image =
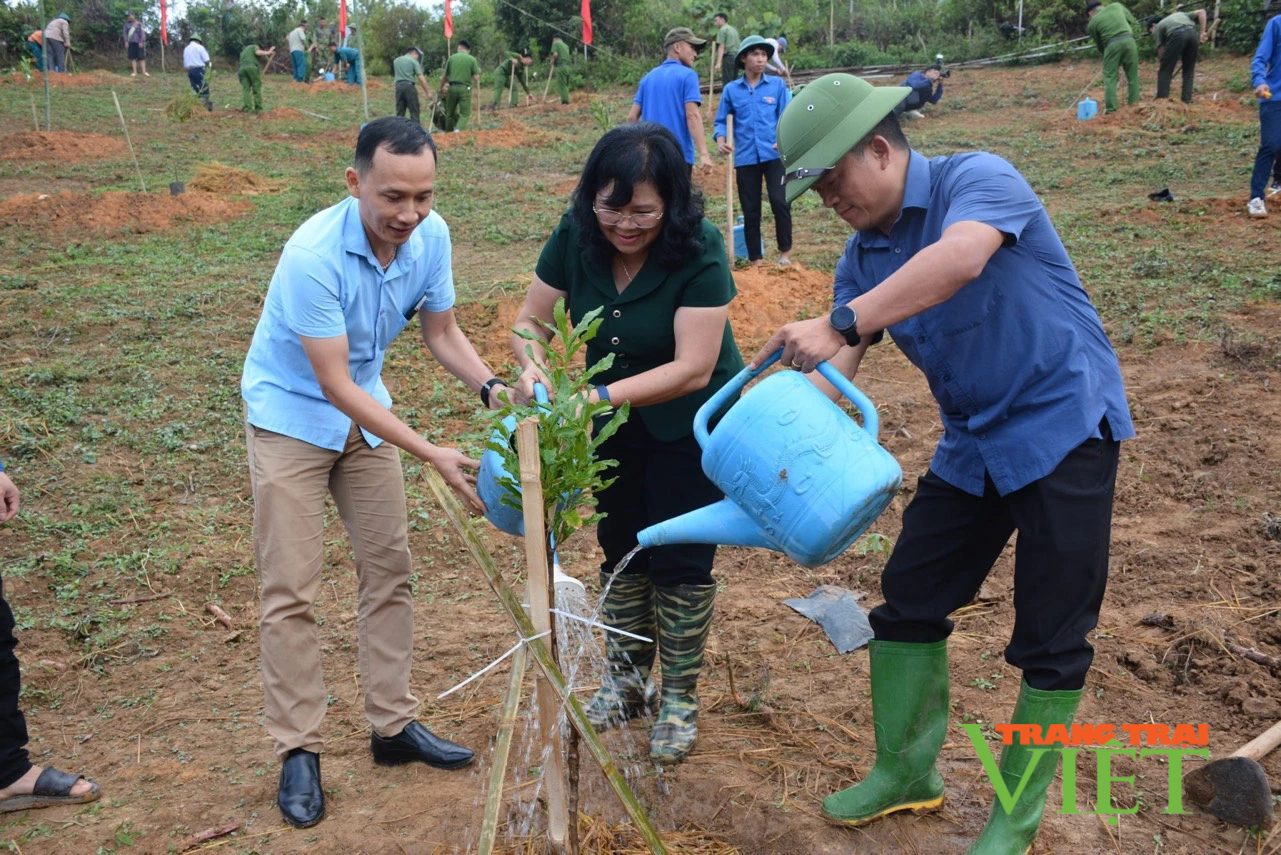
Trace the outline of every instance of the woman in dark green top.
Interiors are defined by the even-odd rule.
[[[736,293],[720,232],[703,217],[702,198],[694,191],[680,145],[670,131],[651,122],[613,128],[598,141],[584,168],[571,206],[543,249],[517,327],[546,336],[538,320],[550,322],[556,300],[564,298],[574,323],[590,310],[603,307],[603,322],[586,355],[593,363],[611,352],[616,359],[588,400],[632,403],[631,419],[601,447],[603,457],[618,460],[615,482],[600,494],[598,538],[605,555],[602,585],[623,556],[635,546],[641,528],[720,500],[720,491],[702,474],[700,450],[691,432],[696,410],[744,366],[728,323],[728,305]],[[662,762],[678,762],[692,749],[697,733],[697,685],[716,587],[711,574],[715,545],[673,545],[644,550],[611,584],[602,610],[608,624],[658,641],[657,645],[611,634],[605,639],[609,673],[586,711],[599,729],[646,712],[646,686],[657,648],[663,674],[660,713],[651,734],[651,757]],[[534,382],[544,382],[538,351],[530,358],[525,339],[513,335],[512,345],[523,368],[517,395],[529,398]]]

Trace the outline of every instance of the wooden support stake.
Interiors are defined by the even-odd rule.
[[[30,95],[30,99],[33,116],[34,129],[38,133],[40,130],[40,125],[36,105],[34,99],[34,95]]]
[[[132,156],[142,189],[142,193],[148,193],[129,134],[120,104],[116,92],[112,89],[113,100],[125,134],[127,143]]]
[[[708,51],[709,55],[709,71],[708,94],[704,108],[705,115],[713,115],[712,111],[713,89],[716,66],[716,50],[712,49]]]
[[[727,216],[725,237],[726,241],[726,248],[732,269],[735,262],[736,254],[734,236],[735,219],[734,215],[733,192],[734,173],[733,164],[734,157],[732,152],[726,156],[725,164]],[[726,118],[726,141],[728,145],[733,146],[733,132],[734,116],[730,113]]]
[[[517,57],[510,59],[511,65],[511,70],[509,82],[508,99],[508,105],[511,106],[515,98],[514,91],[514,83],[516,71],[516,67],[519,62],[518,54]]]
[[[588,720],[581,702],[570,692],[565,678],[544,639],[540,638],[527,644],[530,654],[558,696],[570,723],[578,732],[591,757],[599,767],[653,855],[667,855],[667,850],[659,834],[616,763]],[[463,542],[495,594],[501,607],[508,615],[521,637],[532,638],[536,632],[519,598],[508,584],[488,548],[450,487],[433,467],[425,467],[423,471],[427,485],[454,529]]]
[[[526,648],[523,644],[513,653],[508,686],[503,700],[486,801],[484,807],[478,849],[479,855],[492,855],[497,831],[508,759],[514,726],[521,695],[521,689],[526,666]]]
[[[535,634],[553,630],[551,573],[544,519],[545,509],[541,481],[537,418],[531,417],[519,423],[516,430],[525,532],[524,540],[528,572],[528,592],[531,620]],[[547,679],[540,676],[536,683],[539,722],[543,751],[542,781],[547,795],[549,839],[554,846],[562,849],[567,845],[569,819],[567,802],[564,749],[560,728],[560,707],[556,694]],[[555,660],[555,646],[549,637],[549,646]]]

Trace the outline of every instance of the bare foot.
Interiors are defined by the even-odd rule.
[[[8,786],[0,790],[0,799],[21,795],[29,795],[33,793],[36,781],[44,768],[39,766],[33,766],[22,777]],[[81,777],[71,788],[70,795],[76,797],[80,797],[89,793],[93,788],[93,783]]]

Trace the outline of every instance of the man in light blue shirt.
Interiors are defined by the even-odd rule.
[[[696,149],[701,167],[710,165],[701,110],[701,98],[698,75],[693,69],[694,62],[707,40],[696,37],[688,27],[678,27],[667,32],[664,44],[666,60],[645,75],[638,87],[627,123],[639,121],[655,122],[669,129],[680,142],[686,161],[693,169]]]
[[[724,86],[714,126],[714,138],[722,155],[734,154],[735,175],[744,219],[744,235],[749,261],[758,265],[764,263],[761,234],[761,187],[764,182],[774,218],[780,265],[790,264],[789,254],[792,244],[791,208],[784,195],[782,163],[778,153],[776,126],[792,95],[780,78],[763,73],[773,53],[773,46],[760,36],[752,35],[740,43],[735,65],[744,73]],[[733,144],[727,137],[729,116],[733,116]]]
[[[301,828],[317,824],[325,815],[319,760],[326,698],[313,605],[321,583],[325,497],[331,494],[352,541],[359,584],[358,637],[366,715],[372,727],[371,746],[375,763],[386,765],[420,761],[443,769],[470,763],[473,752],[436,737],[414,719],[418,702],[410,690],[413,626],[405,492],[398,448],[434,466],[473,511],[483,512],[470,471],[479,464],[456,450],[433,445],[390,412],[391,399],[380,375],[387,348],[399,332],[417,315],[424,343],[441,365],[479,394],[484,405],[497,408],[501,386],[456,324],[449,231],[432,209],[436,172],[435,147],[426,131],[408,119],[389,117],[371,122],[360,131],[353,165],[345,172],[350,197],[310,218],[288,241],[278,262],[246,360],[242,379],[248,454],[255,509],[254,538],[261,588],[260,632],[267,728],[283,761],[277,801],[287,822]]]
[[[1015,167],[993,154],[978,152],[928,159],[910,148],[893,111],[910,90],[872,85],[851,75],[831,74],[810,83],[788,106],[777,130],[789,199],[813,187],[827,207],[856,229],[838,266],[831,315],[784,326],[752,361],[756,365],[781,346],[783,362],[808,372],[825,359],[853,378],[866,351],[884,329],[923,373],[938,404],[944,434],[904,513],[902,531],[882,574],[883,603],[869,615],[875,638],[869,648],[877,763],[861,783],[824,799],[824,816],[834,823],[856,826],[896,811],[933,809],[943,802],[944,785],[935,763],[947,733],[949,709],[947,645],[952,613],[971,602],[1013,534],[1018,532],[1014,566],[1014,624],[1004,658],[1024,674],[1011,722],[1040,729],[1071,724],[1094,653],[1087,636],[1096,627],[1107,579],[1112,508],[1120,442],[1135,435],[1116,354],[1044,207]],[[999,769],[1015,800],[1009,811],[997,801],[970,853],[1023,853],[1032,846],[1059,758],[1018,743],[1004,746]]]

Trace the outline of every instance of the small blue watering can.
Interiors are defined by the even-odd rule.
[[[1096,101],[1088,97],[1077,103],[1077,118],[1082,121],[1094,118],[1098,111],[1098,105]]]
[[[781,350],[768,358],[757,370],[744,369],[698,409],[693,432],[703,451],[701,464],[706,475],[728,496],[722,501],[644,529],[638,534],[639,545],[649,547],[683,542],[762,547],[782,552],[803,566],[816,567],[831,561],[849,547],[885,509],[900,487],[903,472],[894,458],[877,443],[879,420],[871,401],[827,362],[819,363],[818,372],[858,408],[863,418],[862,428],[797,371],[777,372],[759,383],[730,408],[710,435],[707,428],[708,420],[752,379],[780,358]]]
[[[508,476],[501,454],[488,448],[482,455],[477,478],[477,491],[486,508],[486,518],[500,530],[508,534],[524,537],[523,509],[502,502],[502,497],[511,491],[501,482]],[[500,426],[496,426],[490,440],[501,444],[509,443],[515,431],[517,422],[513,415],[502,419]],[[542,405],[548,402],[547,390],[540,382],[534,386],[536,401]]]

